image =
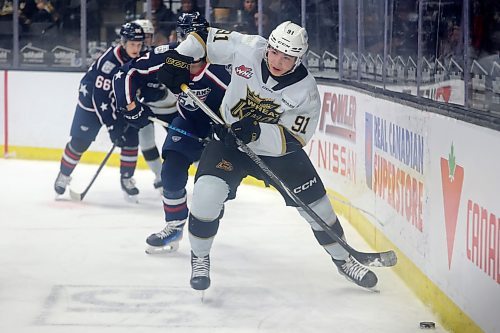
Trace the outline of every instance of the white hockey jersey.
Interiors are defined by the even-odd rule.
[[[260,122],[261,134],[258,140],[247,144],[256,154],[267,156],[281,156],[291,151],[289,144],[304,146],[310,139],[316,129],[319,117],[320,103],[320,97],[314,77],[301,64],[293,73],[279,77],[271,77],[264,59],[267,43],[265,38],[255,35],[246,35],[236,32],[232,32],[210,27],[206,45],[200,37],[193,33],[175,49],[181,54],[190,56],[196,59],[206,56],[208,61],[212,63],[232,66],[231,80],[221,105],[220,113],[226,123],[231,124],[244,117],[250,116]]]

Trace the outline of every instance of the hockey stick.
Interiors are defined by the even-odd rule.
[[[80,193],[74,192],[70,187],[70,198],[76,201],[82,201],[84,197],[85,197],[92,185],[110,157],[114,150],[117,144],[113,144],[113,145],[99,166],[96,172],[88,185],[82,193]]]
[[[371,253],[361,252],[354,249],[343,239],[336,234],[319,215],[306,204],[292,191],[288,187],[252,150],[235,135],[233,131],[229,128],[229,132],[235,139],[238,146],[244,153],[250,157],[264,173],[287,193],[296,203],[302,209],[322,227],[325,232],[337,242],[359,262],[365,266],[380,267],[387,267],[394,266],[397,261],[397,257],[394,251],[378,252]],[[181,84],[181,90],[194,100],[201,109],[214,121],[219,124],[227,126],[221,118],[216,114],[191,91],[187,85]]]
[[[149,117],[147,119],[162,126],[168,129],[173,130],[183,135],[198,141],[199,143],[209,142],[210,140],[206,138],[204,139],[198,137],[180,128],[174,126],[162,120],[155,117]]]

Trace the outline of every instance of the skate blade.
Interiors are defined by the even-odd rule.
[[[201,290],[203,291],[200,291],[201,303],[203,304],[205,301],[205,290]]]
[[[366,287],[359,285],[354,281],[348,277],[344,275],[344,276],[346,279],[346,280],[363,289],[369,291],[373,293],[380,293],[380,291],[376,286],[372,287]]]
[[[173,243],[160,247],[148,246],[145,251],[148,254],[154,255],[157,254],[162,254],[171,253],[177,251],[179,247],[179,243],[177,242]]]
[[[123,191],[123,195],[126,202],[137,204],[138,202],[139,204],[138,195],[130,195],[124,192]]]
[[[370,288],[363,288],[373,293],[380,294],[380,290],[378,288],[374,287]]]
[[[63,195],[65,194],[57,194],[56,192],[54,199],[56,201],[67,201],[67,198]]]

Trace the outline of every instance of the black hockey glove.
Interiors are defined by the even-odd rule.
[[[111,125],[107,126],[107,128],[111,141],[116,145],[120,147],[124,144],[126,140],[125,135],[126,130],[128,126],[124,119],[120,117],[118,117]]]
[[[168,88],[175,94],[181,93],[180,85],[184,83],[187,84],[190,80],[189,64],[193,62],[194,59],[191,57],[179,54],[176,50],[170,50],[165,53],[166,58],[165,62],[160,68],[158,72],[158,81],[164,84]]]
[[[232,124],[231,125],[231,129],[236,136],[240,139],[246,144],[255,141],[259,138],[261,133],[261,129],[258,121],[250,117],[246,117]],[[234,141],[234,136],[228,135],[225,140],[227,146],[228,137],[230,141]]]
[[[121,108],[120,111],[122,115],[125,119],[127,123],[136,128],[141,128],[147,126],[150,122],[149,117],[154,115],[150,107],[145,104],[141,103],[137,100],[135,100],[135,107],[129,111],[125,108]]]
[[[243,143],[247,144],[251,142],[255,141],[260,137],[261,129],[259,123],[255,120],[249,117],[246,117],[230,125],[232,131]],[[217,125],[214,127],[214,131],[221,142],[222,140],[226,146],[232,148],[236,148],[237,144],[234,136],[228,132],[229,128],[222,125]]]

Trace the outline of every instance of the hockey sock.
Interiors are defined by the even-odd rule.
[[[345,260],[349,255],[347,251],[330,236],[323,230],[320,231],[312,229],[315,237],[319,243],[334,259],[339,260]],[[344,238],[344,232],[341,224],[338,218],[335,223],[330,227],[339,237]]]
[[[145,160],[149,167],[152,171],[155,174],[156,178],[160,178],[161,176],[162,163],[158,150],[155,145],[155,147],[146,150],[142,150],[142,154]]]
[[[313,232],[315,237],[319,243],[322,246],[334,243],[335,241],[332,237],[328,235],[325,231],[321,230],[314,230],[313,228]],[[338,219],[337,219],[335,223],[331,226],[331,228],[339,237],[343,237],[344,233],[343,229]]]
[[[187,194],[184,188],[178,191],[168,191],[164,189],[163,194],[163,204],[166,222],[178,220],[179,221],[186,220],[188,215],[187,200]]]
[[[78,139],[74,139],[72,138],[70,142],[67,143],[61,159],[60,168],[61,173],[67,176],[71,175],[74,169],[79,162],[83,153],[87,150],[90,144]]]
[[[210,238],[215,236],[218,230],[219,224],[219,218],[212,221],[203,221],[197,218],[193,215],[189,213],[189,232],[194,236],[201,238]]]
[[[123,178],[129,178],[133,176],[136,168],[138,152],[138,146],[134,147],[124,147],[121,149],[120,162],[120,173]]]
[[[217,233],[219,225],[219,217],[215,220],[211,221],[202,221],[198,219],[191,214],[189,214],[189,237],[191,245],[191,248],[194,254],[199,257],[203,257],[209,254],[214,238]]]

